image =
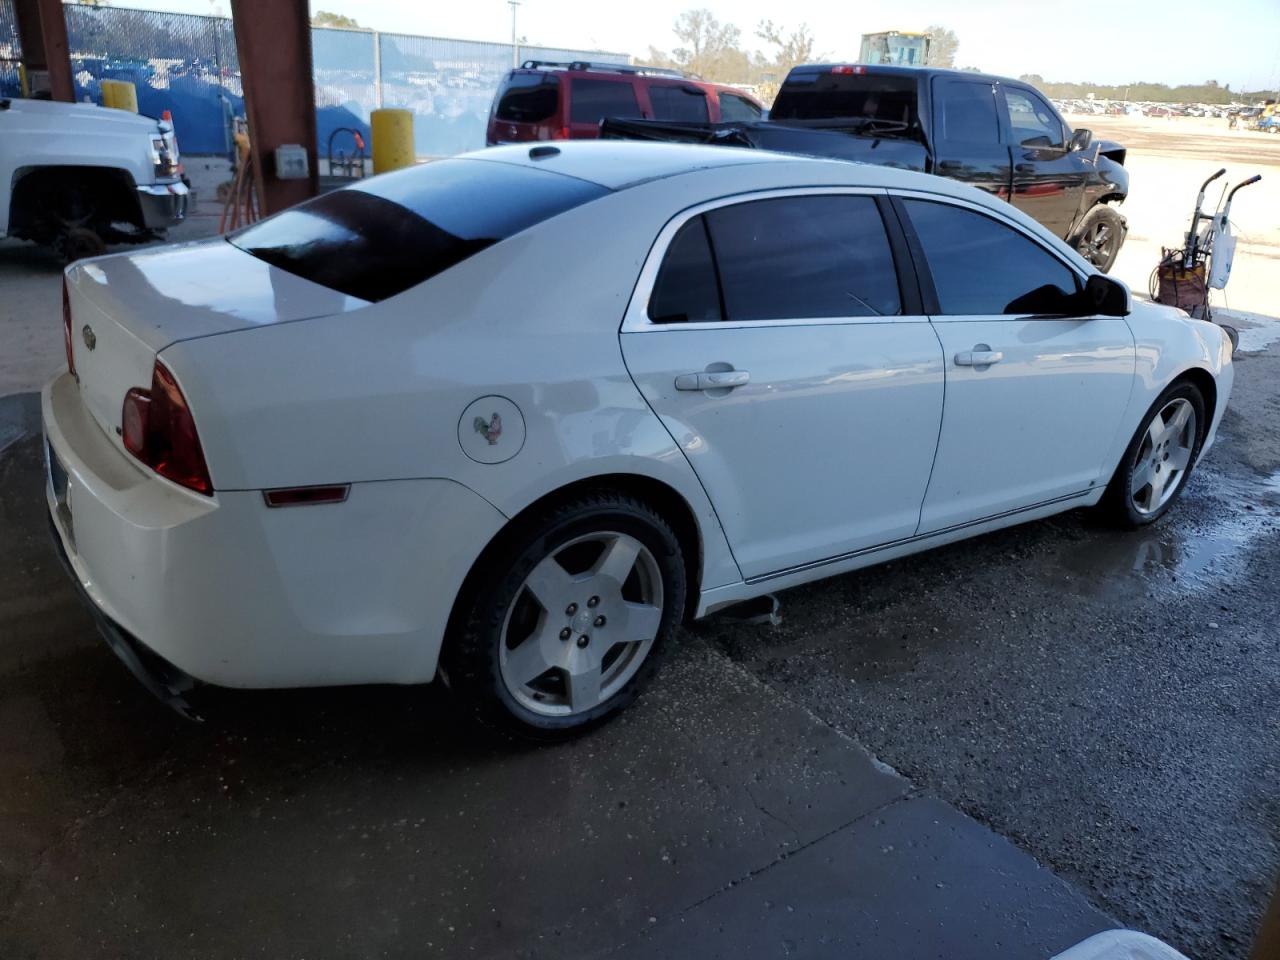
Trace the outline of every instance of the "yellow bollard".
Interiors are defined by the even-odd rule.
[[[413,131],[413,114],[410,110],[388,108],[371,111],[371,125],[373,170],[375,174],[389,171],[413,165],[416,161]]]
[[[135,85],[131,82],[103,79],[100,84],[102,93],[102,106],[123,110],[134,113],[138,112],[137,94]]]

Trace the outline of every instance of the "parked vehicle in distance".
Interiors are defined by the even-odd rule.
[[[771,107],[768,121],[724,123],[667,123],[607,119],[604,125],[605,136],[745,146],[854,160],[932,173],[983,188],[1020,208],[1069,243],[1103,272],[1111,268],[1127,233],[1127,223],[1116,208],[1128,195],[1128,174],[1124,167],[1125,149],[1119,144],[1094,140],[1089,130],[1071,130],[1044,96],[1022,81],[955,70],[851,64],[802,65],[791,69]]]
[[[219,239],[98,258],[67,270],[64,311],[68,368],[42,391],[50,511],[58,544],[112,645],[153,690],[178,707],[196,680],[235,688],[427,682],[440,673],[482,713],[543,733],[576,729],[610,715],[637,695],[679,623],[755,597],[1072,508],[1102,504],[1121,525],[1140,528],[1167,512],[1213,439],[1232,388],[1231,344],[1221,328],[1169,307],[1140,303],[1017,208],[957,182],[891,168],[744,150],[602,141],[498,147],[360,181]]]
[[[714,122],[759,119],[764,107],[747,92],[721,84],[703,82],[676,70],[653,67],[586,62],[557,62],[530,60],[508,73],[500,85],[492,104],[486,139],[488,145],[510,142],[598,138],[600,122],[605,116],[692,122]]]
[[[171,122],[95,105],[30,99],[0,99],[0,234],[50,245],[66,261],[103,253],[107,242],[141,242],[162,237],[167,229],[185,219],[189,195]]]

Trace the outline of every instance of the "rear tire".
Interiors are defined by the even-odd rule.
[[[1114,264],[1126,234],[1125,220],[1115,209],[1104,204],[1098,204],[1087,213],[1068,243],[1101,272],[1107,273]]]
[[[1122,528],[1136,529],[1153,523],[1167,513],[1181,494],[1199,456],[1208,424],[1204,399],[1199,389],[1187,380],[1172,384],[1152,405],[1126,450],[1100,505],[1108,519]]]
[[[672,529],[650,506],[630,496],[608,490],[584,494],[546,509],[515,527],[480,563],[461,598],[466,615],[457,634],[448,641],[442,657],[451,688],[468,700],[480,719],[540,740],[562,737],[593,727],[631,703],[656,672],[665,646],[681,620],[685,604],[686,574],[681,548]]]

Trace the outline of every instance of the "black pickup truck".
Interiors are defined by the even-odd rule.
[[[822,64],[793,67],[780,89],[767,120],[712,123],[680,123],[645,120],[605,119],[600,126],[602,137],[723,144],[853,160],[922,171],[969,183],[1006,199],[1064,239],[1102,271],[1110,270],[1127,232],[1127,223],[1115,208],[1129,193],[1124,146],[1094,139],[1086,129],[1072,131],[1050,103],[1030,85],[1014,80],[971,72],[940,69],[849,64]]]

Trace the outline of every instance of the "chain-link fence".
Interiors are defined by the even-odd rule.
[[[342,128],[352,128],[368,139],[370,111],[378,107],[403,107],[414,111],[416,150],[422,157],[450,154],[482,147],[490,104],[502,76],[511,68],[515,54],[510,45],[358,30],[312,28],[312,45],[319,154],[324,158],[331,137]],[[64,6],[77,99],[100,102],[102,79],[128,80],[136,85],[140,113],[158,117],[165,110],[171,111],[183,152],[194,154],[228,153],[231,148],[231,117],[243,114],[243,98],[232,22],[227,18],[69,4]],[[0,96],[18,96],[18,41],[11,0],[0,0]],[[521,46],[519,59],[580,60],[628,63],[627,54]]]
[[[21,52],[12,0],[0,0],[0,98],[21,96],[19,67]]]
[[[227,153],[231,150],[230,117],[244,111],[234,36],[230,19],[171,14],[121,8],[66,5],[64,9],[77,100],[101,101],[100,83],[104,79],[123,80],[135,84],[140,112],[158,118],[166,109],[172,112],[182,150],[195,154]]]

